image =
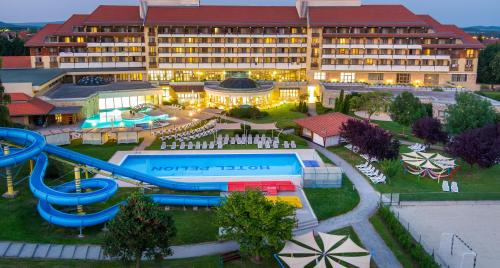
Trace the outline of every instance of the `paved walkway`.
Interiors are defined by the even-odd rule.
[[[145,132],[143,132],[143,141],[137,146],[132,150],[137,151],[142,151],[146,149],[146,147],[148,147],[155,141],[156,137],[152,135],[151,135],[149,131]]]
[[[314,116],[318,115],[316,111],[316,103],[308,103],[308,113],[310,116]]]

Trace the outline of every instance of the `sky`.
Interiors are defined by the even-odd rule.
[[[459,26],[473,26],[477,25],[490,26],[500,26],[500,0],[362,0],[364,4],[388,4],[390,3],[403,4],[417,14],[429,14],[445,24],[455,24]],[[0,21],[7,22],[45,22],[62,21],[68,18],[71,14],[80,13],[84,14],[93,11],[99,4],[116,4],[137,5],[139,0],[0,0]],[[202,4],[248,5],[294,5],[295,0],[202,0]]]

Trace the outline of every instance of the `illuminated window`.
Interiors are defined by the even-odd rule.
[[[466,57],[471,58],[475,57],[475,51],[472,49],[467,49],[466,52]]]
[[[351,83],[355,82],[355,73],[341,73],[340,77],[340,81],[346,83]]]
[[[326,80],[326,73],[324,72],[315,72],[314,75],[314,79],[317,80]]]
[[[288,88],[282,88],[284,89],[280,89],[280,98],[283,99],[297,99],[299,95],[299,89],[293,88],[292,89]]]
[[[347,39],[345,38],[341,38],[338,40],[338,44],[347,44]]]
[[[398,84],[409,84],[411,79],[411,75],[408,73],[398,73],[397,76],[397,80],[396,80]]]
[[[426,55],[431,55],[431,50],[429,49],[424,49],[423,53],[424,52],[423,54]]]
[[[338,54],[342,54],[343,55],[347,54],[348,49],[347,51],[347,49],[342,49],[344,48],[338,50]]]
[[[71,42],[71,38],[69,37],[64,37],[64,42],[66,43],[70,43]]]
[[[358,55],[359,53],[359,49],[355,48],[353,49],[351,49],[351,54],[354,55]]]
[[[364,64],[367,65],[373,65],[374,63],[373,59],[365,59],[365,60]]]
[[[384,74],[382,73],[369,73],[368,76],[368,80],[375,81],[383,81],[384,79]]]

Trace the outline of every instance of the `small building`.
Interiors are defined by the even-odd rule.
[[[296,120],[294,121],[300,126],[300,135],[311,140],[315,143],[322,146],[326,147],[338,145],[340,140],[340,132],[342,124],[346,122],[350,119],[356,119],[344,114],[335,112]]]
[[[82,134],[82,143],[84,144],[97,145],[101,145],[106,143],[110,139],[110,135],[107,133],[111,132],[111,129],[99,129],[95,128],[95,129],[84,130]]]
[[[116,128],[112,131],[116,133],[116,140],[118,144],[135,144],[139,143],[140,136],[140,132],[144,129],[137,127],[133,127],[129,128]]]
[[[36,97],[31,97],[24,93],[7,93],[11,98],[11,103],[6,105],[9,111],[10,117],[12,121],[23,125],[30,126],[42,126],[46,124],[48,120],[50,113],[54,108],[55,106]]]

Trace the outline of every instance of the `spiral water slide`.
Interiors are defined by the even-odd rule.
[[[114,180],[97,178],[81,180],[81,189],[89,189],[93,191],[83,191],[77,194],[75,183],[70,182],[54,187],[47,186],[44,182],[44,177],[48,162],[47,153],[61,158],[108,172],[113,176],[124,177],[160,187],[174,190],[195,191],[228,191],[228,183],[224,182],[190,183],[179,182],[156,177],[100,160],[59,147],[47,144],[44,137],[38,133],[22,129],[0,128],[0,139],[6,140],[21,147],[21,149],[13,150],[9,155],[0,155],[0,168],[10,167],[31,159],[36,162],[30,177],[29,183],[31,191],[39,200],[37,209],[40,215],[51,224],[67,227],[86,227],[104,223],[118,214],[120,203],[96,213],[82,215],[66,213],[57,209],[52,205],[61,206],[69,206],[88,205],[108,200],[118,189],[118,185]],[[216,206],[221,202],[221,198],[217,196],[205,196],[171,195],[156,194],[151,196],[153,201],[163,205],[210,206]]]

